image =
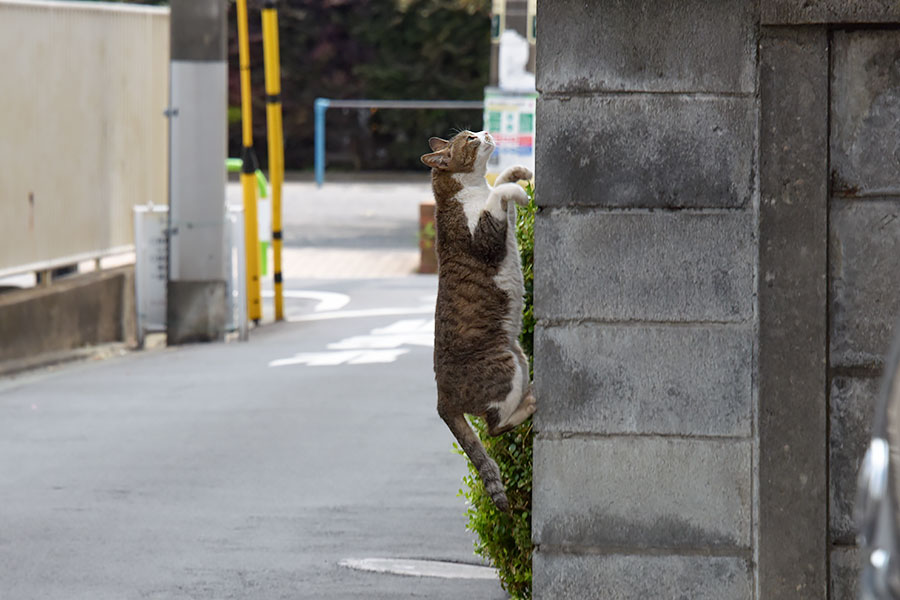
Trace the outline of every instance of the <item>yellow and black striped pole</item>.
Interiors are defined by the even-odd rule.
[[[241,177],[244,203],[244,221],[247,283],[248,317],[258,324],[262,316],[260,284],[260,248],[258,230],[256,188],[256,178],[255,174],[257,162],[253,148],[252,129],[252,115],[247,0],[237,0],[237,10],[242,118],[242,157],[243,163]]]
[[[282,248],[282,214],[281,205],[284,168],[281,91],[280,80],[280,59],[276,0],[265,0],[262,13],[265,82],[267,109],[268,157],[272,194],[272,240],[274,271],[275,320],[283,320]]]

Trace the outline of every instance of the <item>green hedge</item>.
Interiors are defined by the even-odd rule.
[[[533,547],[531,540],[532,480],[532,453],[533,431],[531,418],[512,431],[496,437],[487,437],[485,423],[480,419],[474,418],[470,420],[482,440],[488,453],[498,464],[506,488],[511,510],[508,514],[498,510],[487,493],[475,467],[468,461],[469,473],[464,479],[464,487],[459,494],[467,499],[468,529],[476,533],[475,553],[489,560],[498,569],[502,586],[513,598],[530,599],[532,577],[531,562]],[[525,305],[523,313],[523,328],[520,342],[529,359],[533,360],[533,231],[535,207],[533,187],[528,186],[529,207],[519,209],[517,233],[525,283]],[[456,452],[465,455],[455,443]]]

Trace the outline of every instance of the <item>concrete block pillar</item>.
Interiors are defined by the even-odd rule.
[[[753,3],[742,0],[599,2],[550,0],[541,4],[541,37],[538,45],[537,202],[535,257],[536,383],[540,406],[536,421],[533,535],[538,548],[534,559],[534,598],[674,598],[747,600],[754,594],[755,452],[756,231],[758,192],[756,181],[756,24]]]
[[[167,297],[168,344],[219,340],[224,336],[226,303],[225,292],[225,195],[227,139],[226,122],[227,96],[226,27],[227,3],[223,0],[173,0],[171,4],[171,64],[169,217],[170,221],[169,278]]]
[[[764,28],[760,43],[760,138],[759,341],[759,521],[758,526],[760,598],[822,599],[827,597],[827,382],[827,266],[828,42],[825,27],[789,28]]]
[[[882,360],[900,309],[900,144],[900,4],[878,0],[599,0],[541,0],[541,40],[537,50],[537,202],[541,209],[535,220],[535,382],[539,403],[534,454],[534,597],[549,599],[855,600],[858,566],[851,515],[857,467],[867,441]]]

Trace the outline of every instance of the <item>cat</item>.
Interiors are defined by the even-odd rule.
[[[490,133],[462,131],[449,140],[433,137],[428,141],[432,151],[420,158],[431,170],[435,205],[436,249],[438,260],[438,291],[435,313],[434,368],[438,394],[437,411],[477,469],[489,495],[500,510],[509,511],[509,505],[497,464],[488,456],[483,445],[466,420],[465,414],[484,417],[490,435],[499,435],[519,425],[535,412],[536,404],[530,380],[528,361],[519,344],[524,292],[521,262],[516,240],[516,204],[526,205],[529,201],[525,190],[515,181],[532,179],[531,170],[520,166],[506,168],[491,188],[485,179],[486,167],[495,145]]]

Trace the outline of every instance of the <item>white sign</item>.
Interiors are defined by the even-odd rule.
[[[498,174],[509,166],[522,165],[534,171],[535,116],[537,93],[510,93],[491,88],[485,91],[484,129],[489,132],[498,145],[488,163],[488,172]]]
[[[166,290],[168,275],[168,207],[164,205],[156,206],[134,206],[134,223],[136,262],[135,276],[138,343],[143,346],[144,333],[149,332],[160,332],[166,330]]]

